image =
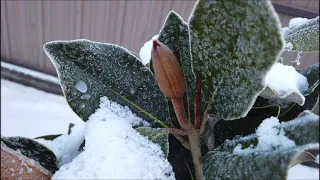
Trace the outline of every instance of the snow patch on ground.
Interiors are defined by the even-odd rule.
[[[84,123],[71,109],[63,96],[56,95],[48,93],[29,87],[1,79],[1,135],[6,136],[21,136],[30,138],[34,138],[40,136],[54,134],[63,134],[68,131],[69,123],[79,124]]]
[[[272,90],[276,91],[278,95],[283,96],[290,94],[293,92],[295,92],[303,97],[302,93],[308,90],[308,86],[307,78],[297,72],[293,66],[289,66],[279,63],[275,63],[272,67],[266,76],[266,83]]]
[[[158,37],[158,35],[154,35],[156,36],[153,36],[153,38],[144,44],[141,48],[139,53],[142,63],[145,65],[149,63],[150,63],[151,57],[152,43],[154,39],[155,41]]]
[[[74,158],[72,162],[64,165],[55,173],[52,179],[103,179],[107,177],[111,179],[175,179],[170,163],[169,163],[159,145],[150,142],[147,138],[140,135],[137,131],[132,128],[131,126],[142,119],[129,115],[129,118],[123,115],[128,114],[126,109],[117,108],[117,110],[113,109],[111,110],[107,108],[112,104],[106,97],[102,97],[100,107],[95,113],[91,115],[86,123],[85,136],[85,144],[84,151],[76,157]]]

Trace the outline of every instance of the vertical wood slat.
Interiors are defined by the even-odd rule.
[[[8,23],[7,18],[8,20],[7,14],[6,1],[1,1],[1,36],[1,56],[3,56],[7,58],[9,61],[11,58],[11,51],[10,49],[11,45],[9,36]]]
[[[143,1],[139,0],[123,1],[21,1],[3,0],[1,3],[1,19],[2,23],[1,30],[1,56],[7,61],[33,69],[56,75],[55,69],[50,61],[43,51],[42,47],[45,42],[56,40],[67,40],[84,38],[92,40],[117,44],[121,45],[138,54],[142,45],[156,34],[158,34],[169,11],[174,9],[187,22],[196,0],[184,1],[153,0]],[[297,6],[319,12],[319,0],[306,1],[286,0],[275,0],[276,2],[293,6]],[[308,54],[303,54],[300,67],[306,66],[306,63],[316,62],[319,57],[318,53],[312,53]],[[289,63],[296,58],[296,53],[288,52],[284,54],[285,61]],[[280,16],[283,26],[287,26],[292,16],[281,14]]]

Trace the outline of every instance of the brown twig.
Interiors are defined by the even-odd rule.
[[[206,110],[204,113],[204,114],[200,129],[200,135],[202,135],[204,133],[207,121],[208,121],[209,115],[209,113],[208,115]]]
[[[190,146],[189,142],[182,137],[182,136],[176,134],[172,134],[174,135],[176,139],[178,139],[185,148],[190,150]]]

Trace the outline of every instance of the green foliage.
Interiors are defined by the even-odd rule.
[[[58,134],[54,135],[48,135],[40,136],[33,139],[39,139],[50,140],[51,141],[61,136],[62,135],[64,134]],[[69,135],[71,132],[71,130],[74,125],[73,123],[69,123],[68,132],[67,134]]]
[[[305,152],[305,150],[318,145],[312,143],[319,143],[319,117],[307,111],[302,113],[295,119],[289,122],[282,123],[280,128],[285,132],[285,136],[294,141],[296,146],[292,147],[273,147],[273,150],[254,149],[259,142],[255,133],[249,136],[227,141],[222,145],[213,151],[207,153],[204,158],[204,174],[206,179],[286,179],[288,168],[305,161],[314,160],[314,157],[310,154]],[[250,151],[237,152],[234,149],[241,144],[242,149],[246,148],[250,148]]]
[[[136,131],[140,133],[141,135],[146,137],[152,142],[159,145],[164,153],[164,154],[166,158],[168,157],[169,149],[168,134],[168,130],[164,128],[157,128],[143,127],[139,127],[141,128],[136,128]]]
[[[175,55],[182,69],[184,75],[186,87],[186,92],[185,90],[184,98],[186,106],[185,106],[188,118],[193,121],[194,117],[194,105],[195,83],[195,79],[194,74],[192,70],[192,64],[189,43],[189,35],[188,26],[178,14],[171,10],[168,15],[162,28],[159,34],[158,40],[168,46]],[[169,106],[170,110],[171,117],[176,117],[172,106]]]
[[[311,93],[318,87],[319,83],[319,63],[311,65],[307,68],[300,71],[298,72],[301,74],[306,77],[309,85],[309,89],[305,92],[304,93],[305,96],[309,95]]]
[[[106,96],[111,100],[123,106],[127,106],[140,117],[156,126],[156,122],[163,126],[167,126],[163,123],[168,123],[168,105],[156,82],[154,77],[150,71],[139,61],[135,55],[123,48],[112,44],[101,43],[85,40],[76,40],[72,41],[49,42],[44,45],[45,52],[51,59],[57,70],[63,91],[67,101],[74,112],[86,122],[88,118],[99,106],[100,98]]]
[[[297,26],[289,27],[288,28],[285,32],[284,37],[287,44],[291,43],[292,47],[291,51],[299,51],[306,52],[319,51],[319,16],[317,17],[309,20]]]
[[[283,45],[281,37],[279,21],[269,1],[211,1],[199,0],[189,19],[189,24],[191,45],[191,49],[194,71],[201,73],[202,79],[202,91],[204,95],[203,101],[207,104],[207,109],[209,114],[211,113],[225,120],[232,120],[240,117],[244,117],[250,109],[258,95],[264,88],[264,78],[267,72],[276,61]]]
[[[178,14],[172,11],[168,15],[162,28],[159,33],[159,40],[172,50],[180,64],[185,78],[186,90],[184,97],[185,109],[189,120],[194,121],[195,74],[201,78],[201,119],[205,111],[210,115],[201,141],[205,179],[285,179],[289,168],[296,164],[315,158],[304,151],[313,143],[319,143],[319,117],[303,111],[313,109],[318,101],[319,97],[319,63],[299,72],[308,78],[309,89],[301,95],[288,96],[275,102],[270,99],[275,94],[268,86],[265,90],[264,78],[271,67],[277,60],[283,45],[278,18],[271,5],[270,1],[240,1],[236,0],[220,1],[198,0],[188,22],[184,22]],[[44,45],[45,51],[57,69],[62,89],[69,105],[84,121],[99,107],[100,98],[106,96],[112,101],[124,106],[128,106],[133,113],[151,123],[152,127],[157,127],[161,125],[166,128],[170,125],[179,126],[171,102],[163,96],[152,73],[152,65],[150,70],[140,62],[139,58],[136,54],[116,45],[85,40],[50,42]],[[167,129],[158,129],[149,127],[137,127],[137,132],[159,145],[172,165],[178,179],[189,179],[195,174],[190,151],[184,148],[178,140],[168,133]],[[287,137],[295,142],[296,147],[282,149],[275,146],[273,151],[257,149],[251,152],[242,154],[232,151],[240,144],[245,148],[258,146],[259,140],[254,132],[263,120],[272,116],[278,117],[280,121],[288,121],[281,124],[282,129]],[[314,35],[315,30],[319,28],[319,18],[315,18],[302,26],[289,28],[284,36],[287,42],[292,43],[295,51],[312,51],[319,47],[319,40],[309,40],[320,35]],[[53,139],[60,135],[39,137]],[[78,150],[82,151],[85,144],[84,140]],[[266,97],[262,94],[267,92]]]
[[[55,154],[50,150],[46,147],[39,143],[31,139],[23,137],[7,137],[1,136],[1,143],[14,150],[18,150],[24,155],[27,157],[32,159],[38,162],[45,168],[52,173],[53,173],[57,170],[58,170],[56,158]]]

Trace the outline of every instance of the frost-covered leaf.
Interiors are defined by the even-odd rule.
[[[286,180],[287,174],[292,162],[296,160],[295,156],[299,156],[301,153],[305,153],[303,149],[298,149],[294,148],[283,151],[279,151],[259,152],[241,155],[234,154],[227,152],[212,151],[206,154],[204,158],[204,178],[212,180],[216,179],[218,180],[223,179],[228,180],[241,179],[245,179],[250,180],[259,179]]]
[[[309,86],[308,90],[304,92],[304,96],[306,96],[313,92],[316,87],[318,87],[319,83],[319,63],[312,65],[307,68],[300,71],[297,71],[301,74],[306,77],[308,82]]]
[[[71,108],[86,122],[88,118],[99,106],[100,97],[106,96],[112,101],[127,107],[138,116],[152,123],[153,126],[156,121],[164,126],[163,122],[168,124],[168,108],[167,103],[157,84],[153,75],[148,68],[143,65],[135,56],[127,50],[119,46],[111,44],[95,42],[87,40],[75,40],[71,41],[58,41],[46,43],[44,46],[45,51],[55,66],[57,70],[63,92]]]
[[[295,141],[296,145],[301,146],[308,143],[319,143],[319,116],[314,114],[307,110],[301,113],[294,119],[290,121],[284,122],[283,121],[282,126],[285,130],[286,134],[286,136]]]
[[[185,105],[187,115],[190,120],[194,120],[194,108],[193,101],[194,103],[195,85],[195,79],[194,74],[192,70],[192,66],[190,50],[189,43],[189,37],[188,26],[179,15],[175,12],[171,11],[168,15],[162,28],[159,34],[158,40],[170,48],[176,57],[181,67],[185,80],[186,88],[184,96]],[[173,108],[169,111],[174,113]],[[175,116],[175,114],[171,114],[171,116]]]
[[[263,120],[272,116],[276,117],[279,113],[280,107],[276,105],[272,106],[260,107],[255,108],[254,106],[249,112],[246,117],[241,118],[233,121],[228,121],[222,120],[216,123],[213,130],[214,134],[214,138],[212,138],[210,144],[212,144],[210,148],[212,150],[214,149],[213,148],[218,146],[222,144],[225,140],[229,139],[230,140],[236,137],[237,136],[246,136],[251,134],[255,132],[256,128],[260,125]]]
[[[282,121],[288,121],[293,119],[299,115],[302,111],[307,110],[313,111],[316,107],[316,106],[319,101],[319,87],[317,86],[313,92],[305,97],[306,98],[305,103],[303,106],[301,106],[295,103],[290,105],[290,106],[283,108],[281,108],[281,112],[279,116],[279,119]]]
[[[164,153],[166,158],[168,157],[169,149],[168,134],[168,130],[165,128],[157,128],[143,127],[139,127],[141,128],[136,128],[136,131],[140,133],[143,136],[147,137],[149,141],[154,142],[152,143],[158,144],[161,148],[163,152]]]
[[[22,137],[6,137],[2,136],[1,139],[1,143],[3,143],[8,147],[14,150],[19,151],[24,155],[27,157],[32,159],[40,163],[41,167],[42,166],[52,173],[59,169],[58,168],[56,162],[56,157],[54,153],[46,147],[39,143],[31,139],[26,138]]]
[[[280,123],[274,118],[270,118],[264,121],[258,128],[255,134],[244,137],[239,137],[232,140],[229,140],[215,150],[206,154],[204,158],[204,175],[206,179],[286,179],[288,169],[296,164],[315,159],[312,155],[307,153],[306,150],[314,147],[318,147],[319,139],[319,116],[313,114],[308,111],[302,113],[295,119],[289,122]]]
[[[213,113],[225,120],[231,120],[245,116],[250,109],[258,95],[265,88],[264,78],[266,74],[271,67],[277,60],[283,45],[278,18],[270,2],[271,1],[211,1],[199,0],[196,5],[189,19],[191,50],[194,72],[201,72],[202,80],[202,91],[204,95],[203,101],[207,103],[208,114]]]
[[[283,101],[290,102],[294,102],[300,105],[303,105],[305,101],[304,92],[308,91],[308,82],[306,77],[305,77],[301,74],[297,72],[293,66],[287,66],[280,63],[278,63],[273,65],[271,69],[267,74],[266,79],[266,81],[267,87],[261,92],[259,96],[260,96],[267,99],[280,99]]]
[[[289,22],[289,27],[285,28],[284,33],[284,38],[286,42],[287,46],[291,46],[292,47],[288,50],[306,52],[319,51],[319,15],[318,17],[311,19],[302,21],[298,23]],[[290,20],[295,22],[295,19]]]

